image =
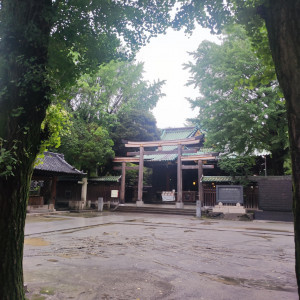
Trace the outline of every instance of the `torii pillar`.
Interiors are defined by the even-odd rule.
[[[139,169],[138,186],[138,198],[136,204],[137,206],[141,206],[144,204],[143,201],[143,180],[144,162],[144,148],[141,144],[139,155],[140,155],[139,160]]]
[[[122,169],[121,183],[120,200],[120,204],[124,204],[125,202],[125,186],[126,170],[126,163],[124,160],[122,163],[122,167],[121,171]]]
[[[202,206],[204,199],[203,186],[202,182],[203,174],[203,164],[202,160],[198,160],[198,190],[200,205]]]
[[[182,193],[182,163],[181,159],[182,153],[182,145],[180,144],[178,144],[178,150],[177,167],[177,197],[176,208],[183,208]]]

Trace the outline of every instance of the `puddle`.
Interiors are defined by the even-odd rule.
[[[139,222],[144,223],[144,219],[130,219],[128,220],[123,221],[125,222]]]
[[[64,258],[69,258],[67,259],[71,258],[74,258],[79,256],[79,254],[70,254],[64,253],[60,253],[56,255],[59,257]]]
[[[91,218],[100,217],[108,214],[110,212],[104,212],[106,211],[101,212],[97,212],[93,211],[89,212],[74,212],[76,211],[72,212],[72,211],[67,215],[71,217],[76,217]]]
[[[46,246],[50,245],[50,242],[47,241],[42,238],[25,238],[24,243],[25,245],[36,246]]]
[[[109,226],[114,224],[112,223],[104,223],[106,224],[101,224],[86,226],[73,229],[67,229],[64,231],[60,233],[62,234],[68,234],[81,231],[91,229],[96,227],[105,226]]]
[[[203,272],[204,273],[197,273],[201,276],[204,276],[214,281],[228,285],[235,286],[239,286],[251,288],[257,288],[269,290],[280,291],[291,292],[295,292],[297,289],[293,287],[289,286],[284,286],[280,283],[272,281],[262,280],[257,280],[253,279],[243,278],[224,276],[220,276]]]
[[[109,233],[107,232],[103,232],[103,235],[114,235],[115,236],[119,234],[119,232],[113,232]]]
[[[67,218],[61,217],[45,216],[27,216],[26,219],[26,223],[30,223],[43,222],[48,222],[57,221],[68,220]]]
[[[199,224],[204,225],[211,225],[219,222],[215,222],[205,221]]]
[[[246,227],[244,228],[239,228],[242,229],[249,230],[260,231],[264,231],[277,232],[281,232],[294,233],[288,230],[271,229],[263,228],[258,228]]]
[[[262,235],[256,234],[258,235],[254,234],[244,233],[243,235],[255,237],[259,237],[267,240],[272,240],[273,236]]]

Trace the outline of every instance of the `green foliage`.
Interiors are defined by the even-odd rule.
[[[42,123],[41,128],[45,138],[42,142],[41,147],[41,154],[49,148],[58,148],[61,143],[61,136],[66,135],[68,132],[71,124],[70,119],[69,113],[65,110],[61,104],[51,104],[47,109],[46,113],[46,117]]]
[[[201,0],[203,1],[195,0],[190,1],[182,0],[177,1],[178,5],[175,17],[173,21],[173,27],[178,28],[185,27],[187,32],[189,32],[195,28],[195,21],[204,27],[210,28],[212,33],[219,33],[222,26],[232,18],[232,11],[231,13],[232,5],[232,1],[214,0]]]
[[[104,128],[94,123],[86,123],[80,119],[76,119],[76,116],[73,116],[72,125],[68,134],[62,137],[62,143],[59,149],[59,151],[65,154],[66,160],[73,164],[77,168],[92,174],[96,172],[98,166],[107,163],[114,155],[112,148],[113,142],[109,136],[109,132]]]
[[[242,27],[235,26],[226,31],[226,35],[221,45],[206,41],[200,44],[196,52],[192,53],[195,63],[191,62],[186,65],[193,77],[188,84],[199,88],[201,96],[190,100],[194,108],[199,108],[199,116],[193,121],[206,131],[206,145],[215,147],[219,150],[242,154],[252,154],[256,149],[269,151],[277,157],[277,151],[281,155],[287,153],[288,144],[287,119],[284,100],[276,80],[264,77],[267,72],[275,79],[275,72],[273,67],[267,66],[256,56],[251,46],[251,42]]]
[[[251,175],[251,170],[255,163],[255,158],[252,156],[233,156],[228,155],[223,157],[218,161],[218,165],[220,168],[222,170],[229,174],[229,175],[234,177],[237,176],[244,176]]]
[[[70,163],[89,172],[93,172],[98,168],[106,164],[113,155],[113,150],[119,155],[125,155],[125,151],[121,139],[142,140],[156,139],[158,136],[155,119],[149,110],[154,107],[156,103],[162,94],[160,90],[163,82],[155,82],[151,84],[143,79],[143,64],[136,64],[132,62],[113,61],[100,67],[94,74],[86,74],[79,79],[77,85],[72,88],[72,98],[67,103],[67,108],[73,120],[69,135],[62,139],[62,144],[58,151],[63,152]],[[99,137],[96,133],[101,128],[101,133],[106,132],[107,135]],[[102,150],[103,156],[99,155]]]
[[[112,129],[112,137],[115,142],[114,150],[117,156],[126,156],[126,152],[129,151],[124,146],[122,139],[126,140],[135,141],[148,141],[155,140],[159,139],[159,132],[156,126],[156,122],[155,118],[151,112],[146,110],[140,110],[134,107],[133,108],[121,111],[117,116],[118,121]]]
[[[49,50],[49,73],[54,80],[57,89],[62,90],[67,86],[73,85],[78,77],[83,74],[88,73],[96,69],[101,64],[116,58],[127,58],[132,57],[139,47],[147,42],[149,38],[158,34],[164,32],[170,21],[169,13],[175,1],[159,1],[159,6],[156,1],[107,1],[97,0],[93,1],[85,0],[77,1],[53,1],[53,8],[52,29]],[[76,53],[76,61],[74,61],[74,53]]]
[[[13,176],[15,167],[18,161],[16,157],[16,151],[17,149],[16,144],[16,140],[10,150],[3,147],[4,140],[0,138],[0,178],[3,177],[7,178],[9,176]]]
[[[138,180],[138,170],[127,170],[126,173],[126,186],[137,186]],[[143,186],[151,185],[152,183],[152,168],[148,168],[144,167],[143,172]],[[128,163],[127,162],[127,166],[136,166],[136,164]]]
[[[290,156],[289,158],[288,156],[284,162],[284,165],[285,175],[292,175],[292,164]]]
[[[72,99],[69,104],[80,113],[80,116],[88,122],[99,122],[108,126],[115,121],[115,116],[122,110],[129,109],[133,107],[143,110],[153,109],[159,99],[163,95],[160,90],[165,81],[159,81],[151,83],[143,79],[143,64],[125,61],[112,61],[107,64],[100,66],[95,74],[86,74],[81,77],[72,91]]]

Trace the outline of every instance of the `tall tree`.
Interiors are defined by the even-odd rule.
[[[85,171],[89,175],[87,176],[95,175],[99,166],[107,163],[114,155],[112,148],[113,142],[107,129],[94,122],[88,123],[81,119],[76,117],[76,114],[72,119],[72,124],[68,133],[61,138],[62,142],[59,151],[65,154],[66,160],[70,162],[78,169]]]
[[[221,151],[227,151],[245,155],[251,155],[257,150],[266,150],[271,151],[273,175],[283,175],[284,171],[283,165],[288,153],[288,133],[286,113],[284,101],[275,75],[274,66],[266,66],[261,59],[257,57],[251,46],[251,42],[243,28],[236,25],[230,27],[224,32],[225,36],[221,45],[206,41],[201,43],[196,52],[192,53],[195,62],[191,62],[186,65],[192,75],[188,84],[199,88],[201,95],[195,99],[189,99],[193,107],[199,109],[199,115],[193,122],[200,123],[201,128],[206,129],[206,144],[213,145]],[[270,79],[266,78],[265,74],[269,75]]]
[[[142,110],[137,107],[131,107],[133,108],[123,110],[118,113],[117,117],[118,121],[112,129],[112,137],[114,141],[114,146],[113,148],[117,156],[126,156],[127,149],[121,139],[127,140],[136,141],[145,141],[158,140],[160,135],[159,131],[156,126],[156,121],[151,111],[146,110]]]
[[[0,144],[1,149],[0,170],[0,245],[0,294],[2,299],[24,299],[22,261],[25,219],[30,179],[33,169],[34,160],[39,152],[41,141],[48,138],[47,128],[41,131],[41,126],[52,97],[66,92],[80,74],[91,71],[100,64],[116,57],[132,55],[139,45],[144,44],[152,35],[163,32],[169,20],[170,3],[166,1],[132,1],[70,0],[2,0],[0,8]]]
[[[129,109],[133,107],[143,110],[148,110],[154,108],[159,98],[163,96],[161,89],[165,81],[159,81],[151,83],[143,79],[143,64],[132,61],[111,61],[108,63],[100,66],[96,72],[92,74],[85,74],[78,80],[76,86],[73,87],[71,100],[68,103],[72,111],[76,111],[82,119],[88,122],[96,122],[104,126],[115,126],[116,117],[119,112],[125,109]]]
[[[62,143],[59,149],[73,165],[88,172],[90,174],[94,172],[102,164],[102,168],[114,154],[112,150],[117,151],[117,155],[120,155],[119,150],[122,144],[121,139],[134,139],[147,140],[158,137],[155,119],[149,110],[154,107],[160,97],[162,96],[161,89],[163,81],[158,81],[151,84],[147,81],[143,79],[143,64],[139,63],[124,61],[112,61],[107,64],[100,66],[98,70],[93,74],[85,74],[78,80],[76,86],[73,87],[71,100],[66,102],[73,121],[70,128],[70,132],[62,137]]]

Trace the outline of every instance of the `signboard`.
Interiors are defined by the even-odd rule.
[[[162,201],[166,202],[171,201],[175,201],[175,191],[163,191],[161,195],[162,195]]]
[[[111,198],[118,198],[119,196],[119,191],[117,190],[111,190]]]
[[[243,186],[239,185],[217,185],[216,188],[216,201],[217,203],[222,202],[223,204],[230,203],[238,203],[243,204]]]

